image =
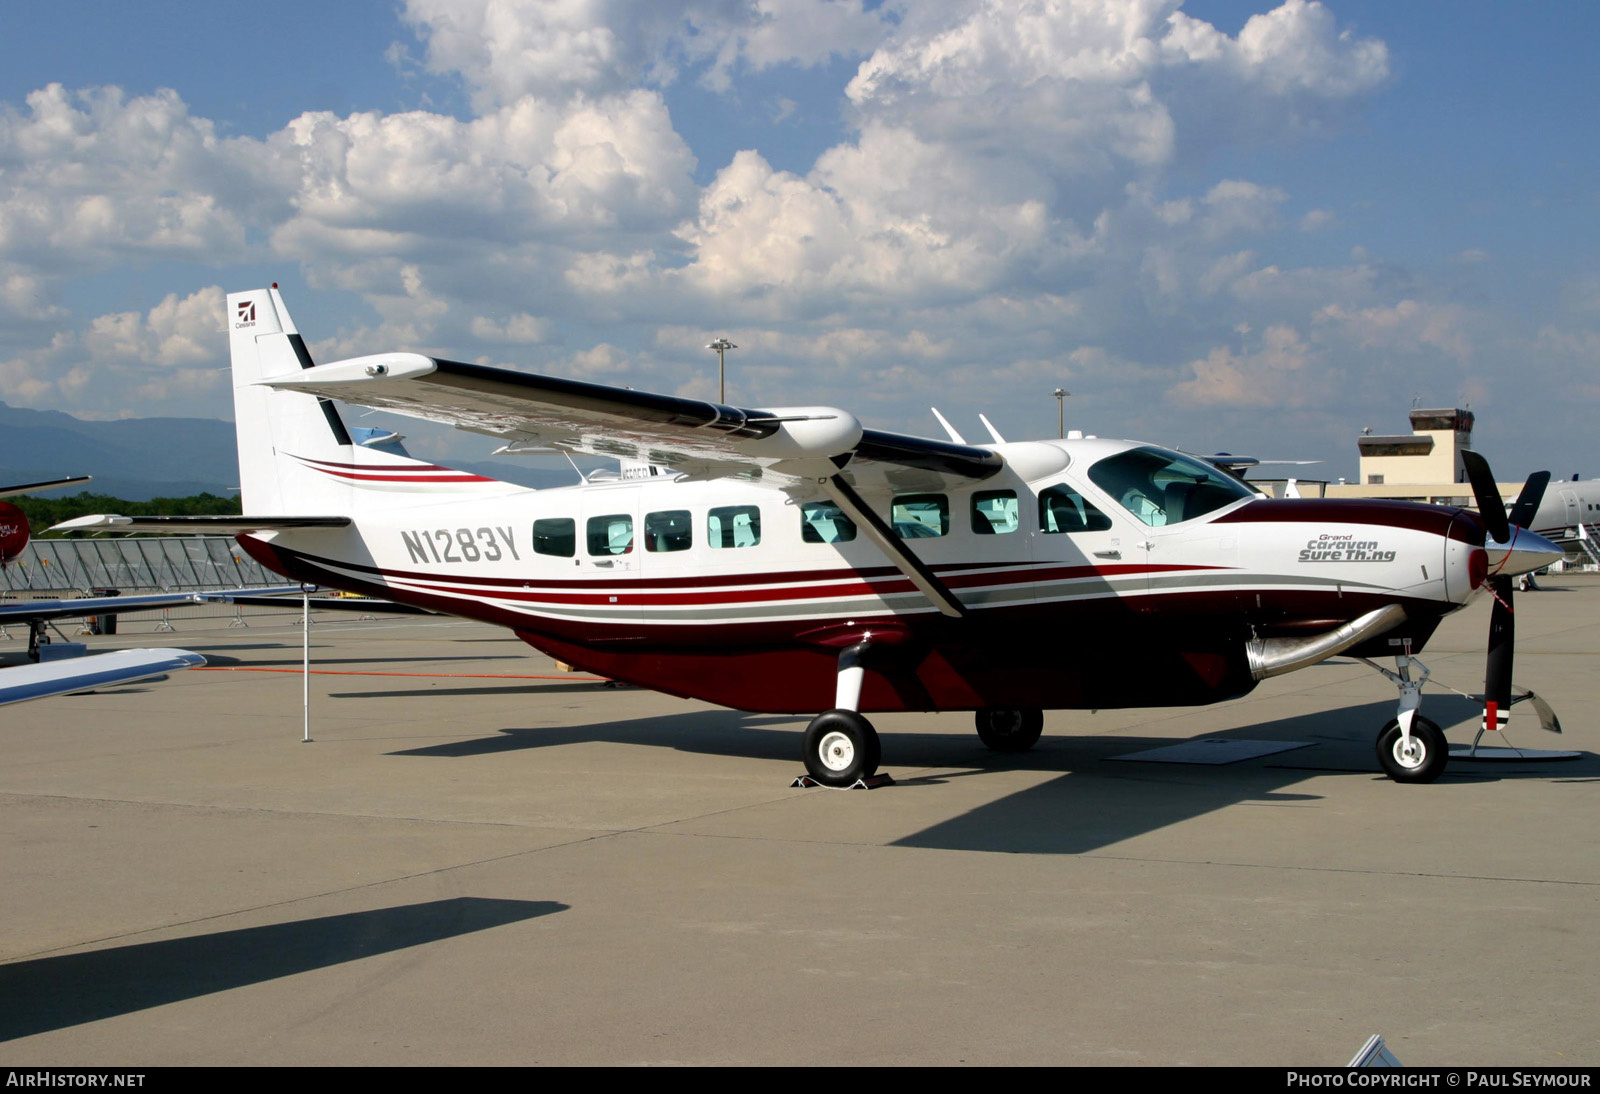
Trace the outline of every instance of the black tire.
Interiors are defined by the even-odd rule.
[[[996,708],[981,708],[975,712],[975,723],[978,735],[986,746],[999,752],[1020,753],[1030,750],[1040,739],[1043,726],[1043,711],[1036,708]]]
[[[1384,773],[1394,781],[1410,783],[1428,783],[1438,778],[1447,765],[1449,750],[1445,736],[1436,724],[1419,715],[1414,717],[1411,728],[1413,751],[1409,756],[1401,752],[1402,734],[1398,720],[1392,720],[1385,725],[1378,736],[1376,747],[1377,758]]]
[[[881,746],[875,730],[865,718],[855,712],[835,709],[820,714],[808,724],[803,745],[805,766],[810,776],[824,786],[846,787],[875,773],[881,757]]]

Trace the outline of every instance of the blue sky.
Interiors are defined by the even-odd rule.
[[[973,433],[982,410],[1012,437],[1054,433],[1053,387],[1069,387],[1072,425],[1190,447],[1326,460],[1327,475],[1353,474],[1357,430],[1400,431],[1410,404],[1473,403],[1480,447],[1507,479],[1540,467],[1594,473],[1590,424],[1600,399],[1600,241],[1592,63],[1600,6],[1580,4],[1189,0],[864,4],[850,0],[567,0],[561,4],[412,0],[404,4],[9,4],[0,69],[0,401],[88,415],[232,415],[222,374],[221,293],[278,280],[318,359],[400,348],[698,396],[715,393],[711,336],[732,336],[730,398],[750,404],[839,403],[880,427],[932,433],[929,401]],[[429,454],[479,456],[479,440],[422,432]]]

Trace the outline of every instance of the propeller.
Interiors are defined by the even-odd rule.
[[[1508,515],[1486,458],[1468,449],[1461,455],[1492,545],[1490,549],[1492,572],[1486,582],[1494,598],[1489,629],[1485,673],[1483,730],[1499,730],[1505,726],[1512,703],[1532,698],[1543,728],[1560,733],[1560,723],[1549,706],[1531,692],[1513,699],[1514,626],[1514,586],[1512,575],[1501,572],[1514,550],[1518,536],[1534,517],[1550,478],[1548,470],[1530,475]],[[1505,551],[1498,563],[1494,561],[1495,546]]]

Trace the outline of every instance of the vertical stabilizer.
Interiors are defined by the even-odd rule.
[[[275,391],[258,385],[259,381],[311,368],[312,361],[276,287],[227,295],[239,467],[245,512],[255,515],[306,513],[344,514],[350,510],[350,486],[309,470],[306,461],[352,464],[351,441],[335,406],[327,400],[297,392]]]
[[[348,516],[470,494],[482,496],[521,492],[521,487],[411,458],[399,444],[354,444],[334,402],[318,396],[263,386],[261,381],[288,376],[314,365],[276,287],[228,295],[228,312],[237,441],[244,511],[251,516]],[[374,430],[358,430],[358,439],[373,440]]]

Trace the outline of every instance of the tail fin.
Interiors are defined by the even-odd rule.
[[[275,391],[258,385],[258,381],[311,367],[313,363],[276,287],[227,295],[237,442],[244,511],[256,515],[279,515],[297,512],[347,513],[349,509],[349,486],[307,472],[301,460],[351,463],[352,442],[335,406],[330,401],[302,393]],[[293,506],[286,501],[286,483],[292,483]]]
[[[411,504],[465,492],[482,494],[516,492],[523,488],[411,458],[397,445],[376,446],[354,443],[333,402],[310,394],[267,388],[259,382],[313,367],[312,359],[275,287],[227,295],[238,454],[244,512],[252,516],[317,515],[354,516],[358,506],[366,510]]]

